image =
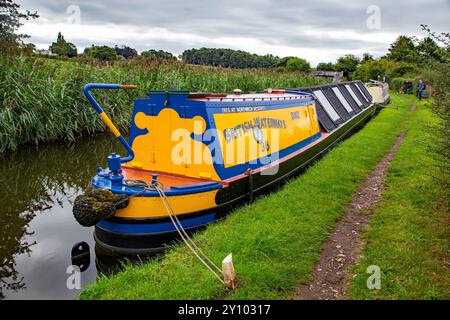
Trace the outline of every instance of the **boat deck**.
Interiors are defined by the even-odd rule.
[[[152,179],[152,174],[158,174],[158,180],[163,184],[164,188],[176,187],[193,185],[211,182],[211,180],[198,178],[194,178],[180,175],[171,174],[166,172],[150,171],[128,167],[125,164],[122,168],[122,173],[125,180],[141,180],[150,183]]]

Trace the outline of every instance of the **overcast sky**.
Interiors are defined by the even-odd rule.
[[[162,49],[178,55],[186,49],[204,47],[239,49],[259,54],[270,53],[281,57],[291,55],[307,58],[314,66],[319,62],[333,61],[339,56],[350,53],[360,56],[366,51],[376,56],[385,54],[390,44],[401,34],[424,36],[419,27],[422,22],[438,32],[450,32],[450,0],[394,0],[372,1],[318,0],[313,1],[299,0],[186,0],[182,1],[162,0],[106,0],[102,1],[82,0],[75,1],[57,0],[18,0],[23,9],[37,10],[40,16],[38,20],[25,23],[21,31],[31,35],[31,41],[39,48],[47,48],[55,38],[60,30],[68,41],[74,43],[80,51],[91,45],[128,45],[140,51],[151,49]]]

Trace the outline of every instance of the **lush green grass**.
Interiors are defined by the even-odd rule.
[[[391,147],[396,137],[403,129],[404,119],[410,114],[409,107],[401,103],[399,109],[386,108],[362,130],[330,152],[304,174],[286,185],[278,191],[258,200],[252,204],[238,209],[224,220],[211,226],[205,231],[197,235],[194,239],[217,264],[229,253],[233,253],[234,261],[239,283],[239,288],[231,292],[226,291],[210,273],[197,261],[186,247],[182,245],[177,246],[158,261],[154,261],[138,266],[128,265],[124,271],[110,277],[102,277],[94,284],[85,289],[81,295],[81,299],[213,299],[217,298],[236,299],[281,299],[291,297],[297,285],[308,282],[313,268],[320,254],[322,245],[335,223],[343,214],[353,192],[376,164]]]
[[[367,244],[364,249],[362,262],[354,269],[356,277],[350,287],[349,297],[355,299],[450,299],[450,269],[448,265],[450,261],[450,247],[448,199],[448,188],[441,184],[434,177],[442,176],[431,147],[436,140],[436,132],[429,129],[438,121],[424,104],[418,104],[418,109],[413,113],[407,124],[408,134],[391,165],[386,182],[386,190],[379,205],[374,210],[369,229],[365,233]],[[378,265],[381,270],[381,290],[368,290],[366,286],[366,268],[371,265]]]
[[[196,67],[176,62],[167,62],[163,63],[143,60],[118,62],[111,66],[24,56],[7,56],[0,53],[0,153],[17,148],[20,144],[32,142],[36,143],[58,139],[74,140],[77,136],[105,130],[105,127],[82,94],[82,86],[89,82],[135,84],[139,86],[139,90],[97,91],[96,96],[106,111],[121,130],[126,130],[129,126],[131,115],[133,98],[144,96],[149,90],[173,87],[191,91],[229,92],[236,88],[259,91],[269,87],[280,88],[315,85],[324,82],[316,78],[304,77],[297,73],[285,73],[271,69],[256,69],[236,70],[206,67]]]

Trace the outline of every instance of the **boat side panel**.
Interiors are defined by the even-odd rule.
[[[223,113],[218,113],[214,114],[214,120],[218,135],[223,162],[223,167],[228,168],[246,163],[255,162],[262,158],[270,156],[296,144],[301,141],[305,140],[319,132],[318,126],[313,123],[311,116],[315,116],[315,110],[309,105],[273,110],[233,113],[229,114]]]
[[[168,214],[159,196],[153,197],[133,197],[126,208],[117,210],[116,215],[114,216],[121,218],[150,218],[168,216]],[[177,214],[182,214],[214,208],[216,206],[215,197],[217,193],[217,189],[212,191],[176,196],[170,196],[169,200],[172,208]]]
[[[315,109],[311,98],[307,96],[297,99],[281,101],[211,102],[207,103],[191,100],[182,95],[174,96],[158,94],[147,99],[136,100],[133,114],[130,141],[136,157],[126,166],[143,170],[164,172],[191,177],[220,181],[242,173],[249,168],[254,169],[266,163],[268,157],[296,144],[316,136],[319,130]],[[241,124],[239,138],[224,142],[229,136],[224,135],[225,130],[234,130]],[[230,142],[236,152],[233,161],[224,158],[226,146],[230,146]],[[260,140],[253,144],[256,148],[250,149],[250,143],[256,139],[252,128],[248,128],[249,123],[254,127],[259,127]],[[239,110],[239,108],[251,108],[252,112],[229,112],[229,110]],[[248,145],[244,152],[237,153],[242,141]],[[277,130],[278,136],[272,135]]]

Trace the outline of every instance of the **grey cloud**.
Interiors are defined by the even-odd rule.
[[[232,0],[226,1],[196,0],[174,1],[167,0],[137,1],[112,0],[97,2],[85,0],[71,1],[23,0],[19,2],[27,9],[35,9],[42,12],[50,22],[60,22],[67,18],[66,10],[69,5],[75,4],[80,6],[83,24],[100,24],[110,23],[118,25],[132,25],[140,28],[161,27],[173,32],[194,34],[212,39],[220,37],[239,37],[254,38],[268,44],[301,48],[327,48],[363,50],[365,48],[372,48],[379,52],[383,44],[370,42],[369,40],[338,40],[333,37],[334,31],[351,30],[362,35],[370,35],[373,31],[367,29],[366,24],[367,16],[366,10],[369,5],[378,5],[381,10],[381,31],[401,34],[418,32],[420,23],[428,24],[439,31],[448,31],[450,16],[449,1],[433,0],[425,3],[421,0],[405,0],[395,1],[389,0],[375,1],[369,0],[348,2],[333,0],[312,1],[290,0],[279,1],[273,0]],[[183,43],[164,42],[158,41],[158,47],[180,52],[196,44],[187,42]],[[314,28],[328,31],[331,36],[321,40],[307,35],[301,31],[305,28]],[[144,44],[129,44],[143,50]],[[128,44],[126,39],[122,41]]]

